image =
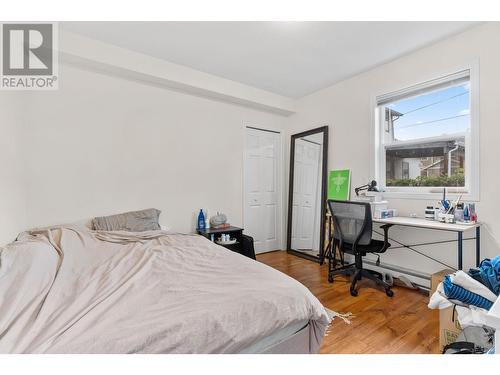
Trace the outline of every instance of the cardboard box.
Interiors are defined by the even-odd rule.
[[[440,351],[445,346],[451,343],[455,342],[458,336],[462,330],[458,321],[456,314],[453,313],[453,307],[442,309],[438,310],[439,318],[439,339]],[[431,296],[435,291],[439,283],[443,280],[445,276],[454,272],[453,270],[443,270],[436,273],[431,276]]]

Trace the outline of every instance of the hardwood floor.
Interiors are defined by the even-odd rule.
[[[284,250],[257,255],[257,260],[283,272],[303,283],[322,302],[325,307],[340,313],[352,312],[353,316],[351,325],[346,324],[339,317],[334,320],[321,348],[322,353],[438,353],[438,315],[435,310],[427,309],[428,298],[427,294],[405,288],[394,287],[394,298],[387,297],[382,289],[375,289],[373,284],[366,279],[359,282],[360,289],[358,297],[352,297],[349,292],[349,278],[340,276],[336,277],[333,285],[327,282],[327,265],[320,266],[319,264],[288,254]]]

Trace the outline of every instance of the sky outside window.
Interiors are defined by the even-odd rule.
[[[434,91],[425,94],[395,102],[387,106],[391,109],[404,114],[394,122],[394,138],[401,141],[438,136],[457,133],[463,133],[469,131],[470,127],[470,86],[468,82],[463,84]]]

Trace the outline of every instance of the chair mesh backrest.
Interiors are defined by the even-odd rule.
[[[340,201],[334,200],[328,200],[329,209],[336,222],[339,225],[334,225],[334,238],[341,239],[345,242],[351,244],[361,235],[360,241],[357,244],[363,245],[367,245],[371,242],[372,232],[372,225],[370,204],[365,202]]]

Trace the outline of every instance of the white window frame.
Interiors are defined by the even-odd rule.
[[[403,89],[391,90],[373,95],[371,100],[372,116],[372,157],[371,173],[380,186],[384,186],[385,190],[384,197],[389,198],[439,200],[443,194],[443,188],[437,187],[385,187],[385,153],[382,144],[383,140],[382,117],[378,106],[382,98],[395,97],[420,90],[425,90],[439,82],[444,82],[464,71],[469,71],[470,87],[470,138],[467,142],[465,164],[465,187],[446,187],[447,196],[452,199],[462,195],[462,200],[473,201],[479,201],[480,195],[480,178],[479,152],[480,148],[479,137],[480,132],[479,109],[479,61],[476,60],[421,81],[422,82],[405,85]]]

